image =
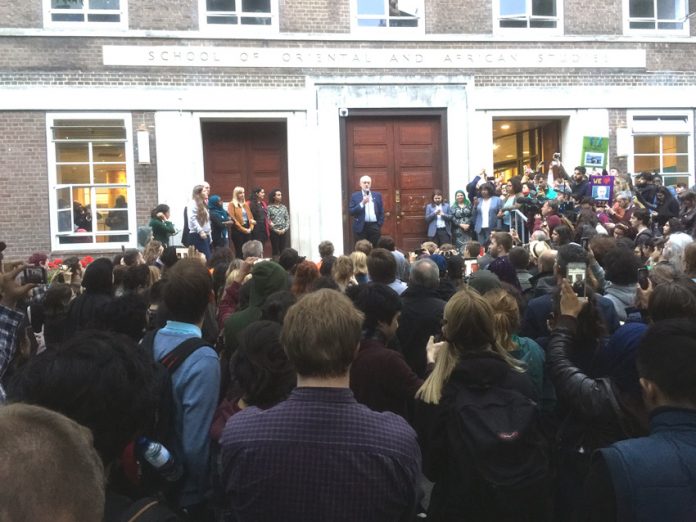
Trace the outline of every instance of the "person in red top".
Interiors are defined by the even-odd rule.
[[[377,283],[370,283],[360,286],[352,295],[354,304],[364,315],[362,339],[357,354],[350,371],[350,384],[357,401],[376,411],[391,411],[405,418],[412,405],[416,392],[424,382],[410,369],[402,354],[386,346],[394,337],[399,324],[399,319],[402,303],[397,293],[386,285]]]

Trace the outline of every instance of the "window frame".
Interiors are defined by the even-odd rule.
[[[659,153],[660,163],[660,175],[664,178],[680,176],[688,176],[688,185],[692,186],[694,182],[694,127],[693,112],[686,110],[654,110],[650,111],[627,111],[627,122],[631,137],[627,166],[628,171],[636,175],[640,173],[635,168],[635,136],[659,136],[661,145]],[[685,172],[671,173],[662,171],[664,163],[663,159],[665,153],[662,147],[662,136],[687,136],[687,168]],[[637,156],[655,156],[645,153]],[[685,153],[677,153],[674,155],[682,155]],[[663,116],[667,119],[659,119]],[[664,185],[670,185],[667,181]]]
[[[653,19],[641,18],[630,18],[630,0],[623,0],[623,33],[626,35],[643,35],[654,36],[658,35],[671,36],[690,36],[690,19],[688,18],[689,8],[688,0],[681,0],[685,15],[682,29],[661,29],[656,27],[652,29],[638,28],[631,28],[629,24],[633,21],[649,21],[654,20],[656,25],[659,20],[656,15]],[[657,0],[652,0],[656,8]],[[666,22],[671,20],[662,20]]]
[[[102,13],[115,14],[117,10],[110,10],[90,9],[89,7],[83,8],[80,12],[85,14],[85,20],[81,21],[53,21],[52,16],[54,10],[51,6],[51,0],[43,0],[43,7],[44,27],[49,28],[76,28],[83,29],[87,28],[94,29],[113,29],[124,30],[128,29],[128,0],[120,0],[120,7],[118,11],[120,18],[119,22],[96,22],[87,20],[87,14]],[[72,10],[66,10],[62,12],[68,12]],[[87,3],[91,0],[86,0]]]
[[[358,2],[361,0],[351,0],[350,5],[351,33],[356,33],[387,34],[391,37],[399,34],[408,35],[425,35],[425,0],[415,0],[419,5],[419,12],[421,14],[417,17],[418,23],[415,27],[375,26],[362,26],[358,24]],[[383,0],[388,11],[388,4],[389,0]],[[389,18],[389,14],[385,14],[385,18]]]
[[[49,193],[49,216],[51,243],[52,251],[88,252],[101,251],[114,251],[124,245],[128,248],[133,248],[137,246],[137,213],[135,195],[135,172],[132,118],[131,113],[46,113],[46,128]],[[59,184],[57,178],[58,174],[56,148],[56,141],[53,137],[53,128],[56,120],[85,120],[97,122],[107,120],[122,120],[125,130],[125,160],[126,182],[122,183],[96,184],[91,181],[87,184]],[[96,201],[95,192],[96,188],[125,188],[128,205],[128,229],[122,231],[96,230],[97,221],[93,219],[93,230],[85,235],[76,237],[91,237],[91,242],[79,243],[61,243],[58,238],[70,235],[59,232],[58,189],[63,188],[87,185],[91,190],[91,201]],[[120,236],[129,235],[128,242],[97,242],[94,237],[103,235]],[[79,142],[95,143],[95,140],[79,140]],[[96,202],[92,210],[96,212]],[[118,140],[109,139],[113,142]]]
[[[500,22],[502,18],[500,13],[502,0],[493,0],[493,34],[500,34],[529,35],[530,39],[535,39],[540,33],[546,35],[564,35],[564,4],[563,0],[555,0],[556,4],[556,27],[552,28],[535,28],[529,27],[529,22],[533,16],[531,11],[532,7],[532,0],[525,0],[525,15],[528,26],[524,28],[515,28],[501,27]],[[550,19],[553,17],[543,17],[539,16],[534,18],[546,19]]]
[[[199,26],[200,31],[215,33],[257,32],[279,33],[279,0],[270,0],[271,10],[269,15],[271,19],[271,24],[267,25],[247,24],[212,24],[208,23],[208,13],[206,0],[198,0]],[[238,16],[252,15],[256,13],[246,13],[238,10],[233,13],[239,13]],[[236,0],[239,4],[241,8],[241,0]]]

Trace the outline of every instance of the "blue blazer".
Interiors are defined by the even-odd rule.
[[[491,203],[489,209],[488,223],[490,229],[497,228],[498,219],[497,214],[503,207],[503,201],[497,196],[490,196]],[[482,229],[482,208],[483,198],[479,197],[474,213],[475,225],[475,232],[480,233]]]
[[[436,235],[437,225],[436,205],[432,203],[425,206],[425,220],[428,225],[427,235],[430,239]],[[451,238],[450,226],[452,218],[450,206],[448,202],[442,202],[442,214],[441,216],[445,222],[445,227]]]
[[[365,209],[361,205],[363,199],[363,195],[362,191],[357,191],[352,194],[350,202],[349,211],[350,214],[353,218],[353,223],[352,227],[354,233],[360,233],[363,231],[365,223]],[[383,202],[381,193],[375,191],[371,191],[377,223],[380,228],[383,224],[384,220],[384,213]]]

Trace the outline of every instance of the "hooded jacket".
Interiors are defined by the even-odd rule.
[[[607,284],[604,297],[610,300],[613,304],[620,321],[626,321],[627,317],[626,308],[633,307],[635,303],[636,291],[635,284],[623,285],[616,285],[608,281]]]
[[[288,289],[288,279],[286,271],[278,264],[272,261],[262,261],[256,263],[251,271],[252,277],[251,281],[249,305],[244,309],[231,314],[224,322],[224,337],[225,349],[232,353],[238,345],[237,335],[247,326],[253,322],[261,319],[262,312],[261,308],[267,297],[275,292]]]

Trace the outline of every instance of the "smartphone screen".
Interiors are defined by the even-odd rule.
[[[649,273],[648,268],[644,267],[638,269],[637,274],[638,272],[638,282],[640,286],[643,290],[647,290],[649,286]]]
[[[589,238],[587,237],[583,237],[581,240],[582,247],[586,252],[589,248]]]

